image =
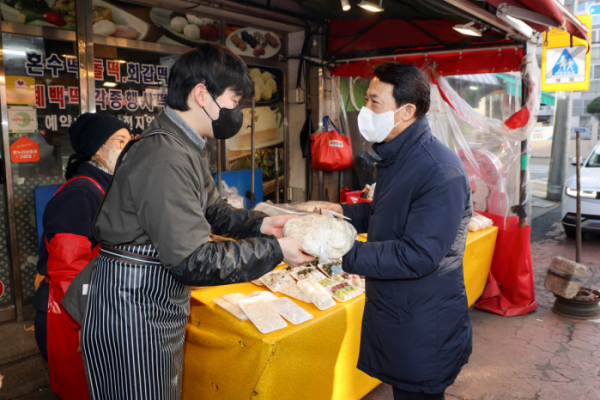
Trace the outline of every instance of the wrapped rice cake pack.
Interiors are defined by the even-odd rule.
[[[284,225],[284,236],[293,238],[299,241],[302,245],[304,251],[312,256],[319,257],[320,262],[326,263],[330,260],[339,259],[349,252],[357,238],[357,232],[351,224],[343,220],[327,216],[316,214],[298,216],[290,220]]]

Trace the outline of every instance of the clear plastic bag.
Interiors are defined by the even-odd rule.
[[[524,210],[527,215],[531,215],[530,188],[528,171],[522,178],[522,172],[528,164],[529,144],[537,119],[541,96],[539,70],[534,52],[529,52],[524,61],[521,76],[528,89],[526,106],[517,111],[521,101],[518,90],[514,90],[513,105],[503,112],[503,120],[486,117],[475,110],[452,88],[446,79],[430,67],[425,69],[435,83],[431,85],[431,106],[427,115],[433,134],[460,157],[469,175],[472,190],[474,210],[503,216],[506,225],[507,217]],[[518,77],[515,77],[514,87],[519,87]],[[528,144],[524,146],[525,139]]]
[[[221,185],[222,189],[221,193],[221,197],[234,207],[240,209],[247,209],[246,202],[247,199],[239,194],[236,187],[229,187],[225,181],[221,179]]]
[[[469,223],[469,231],[475,232],[481,230],[485,229],[492,226],[494,222],[490,219],[479,214],[475,213],[471,219]]]
[[[269,216],[286,215],[297,215],[310,214],[310,212],[295,208],[288,204],[275,204],[269,201],[259,203],[255,206],[254,211],[259,211],[264,213]]]
[[[299,241],[302,245],[304,251],[309,254],[319,258],[320,263],[327,263],[331,260],[339,259],[349,252],[356,240],[357,234],[356,229],[349,223],[341,219],[335,218],[330,215],[322,215],[313,213],[294,218],[288,221],[284,227],[284,236],[293,238]]]

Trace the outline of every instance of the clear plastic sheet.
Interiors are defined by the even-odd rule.
[[[521,142],[530,138],[537,119],[541,95],[540,88],[539,68],[534,54],[530,54],[525,59],[522,76],[528,90],[527,102],[524,108],[511,115],[504,121],[486,117],[476,111],[452,89],[445,78],[438,75],[433,68],[426,70],[437,84],[431,84],[431,104],[428,117],[433,134],[445,144],[459,155],[469,175],[473,192],[474,210],[486,212],[504,217],[505,223],[508,216],[514,215],[514,206],[525,206],[527,216],[531,214],[529,175],[528,170],[522,182],[521,169],[528,164],[529,145],[523,146]],[[508,128],[507,123],[512,126],[519,124],[519,117],[523,126],[516,129]],[[526,193],[522,202],[521,185]]]
[[[432,81],[431,90],[431,106],[427,115],[433,134],[440,140],[459,155],[464,164],[469,175],[473,192],[474,210],[503,216],[505,222],[509,216],[515,215],[515,206],[523,208],[527,215],[531,215],[530,187],[528,170],[521,176],[522,168],[528,166],[531,136],[536,123],[541,97],[541,77],[534,50],[531,48],[524,60],[520,73],[510,74],[514,87],[511,94],[505,88],[502,101],[501,119],[487,117],[481,114],[472,107],[455,91],[446,78],[436,73],[434,66],[430,65],[423,68]],[[369,78],[355,77],[337,83],[347,94],[340,96],[342,117],[347,124],[351,136],[355,136],[357,112],[346,113],[347,110],[358,110],[363,104],[354,92],[353,87],[359,84],[368,88]],[[360,140],[353,140],[353,148],[356,170],[364,165],[364,177],[367,182],[376,177],[371,174],[377,161],[372,156],[370,144]],[[527,100],[523,108],[520,93],[521,82],[527,86]]]

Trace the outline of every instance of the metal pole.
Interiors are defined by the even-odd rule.
[[[521,142],[521,154],[520,165],[521,169],[520,174],[520,191],[519,206],[520,208],[518,213],[519,219],[519,227],[524,229],[527,225],[527,210],[528,194],[527,190],[528,182],[528,155],[527,151],[528,143],[528,139],[526,139]],[[522,87],[522,106],[526,106],[528,94],[528,90],[526,82],[523,82]],[[529,44],[525,44],[523,51],[525,57],[529,51],[531,51]]]
[[[324,174],[322,170],[319,170],[318,173],[318,200],[322,201],[323,200],[324,184]]]
[[[550,165],[546,199],[553,201],[560,201],[563,194],[568,154],[568,145],[570,133],[571,122],[572,96],[572,92],[557,92],[557,98],[554,127],[552,142]]]
[[[252,102],[251,135],[251,189],[250,191],[251,195],[250,202],[251,203],[250,208],[254,208],[255,202],[255,101],[253,97]]]
[[[222,140],[218,139],[216,140],[217,146],[217,186],[220,197],[222,196],[221,179],[222,166],[221,165],[221,141]]]
[[[93,12],[88,0],[76,0],[77,19],[76,30],[77,40],[79,84],[80,106],[80,114],[88,112],[93,113],[96,111],[95,94],[94,57],[93,32]]]
[[[580,174],[580,131],[576,129],[576,188],[577,192],[576,197],[576,262],[580,264],[581,254],[582,239],[581,226],[581,197]]]
[[[5,68],[2,36],[0,32],[0,102],[2,125],[3,159],[6,177],[7,207],[8,227],[10,239],[8,243],[10,246],[10,262],[12,265],[12,278],[13,298],[15,299],[16,311],[18,321],[23,321],[23,299],[21,275],[21,271],[19,265],[19,258],[15,212],[14,205],[13,179],[12,174],[10,152],[10,137],[8,127],[8,116],[6,92],[5,77]]]
[[[275,166],[275,203],[279,205],[279,168],[278,164],[279,160],[279,150],[280,149],[276,148],[274,150],[275,154],[274,158]]]

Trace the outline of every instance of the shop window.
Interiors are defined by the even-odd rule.
[[[600,65],[595,65],[593,66],[593,70],[592,79],[595,80],[600,80]]]
[[[25,300],[30,299],[33,295],[38,253],[38,242],[35,218],[34,189],[39,186],[64,183],[64,168],[69,156],[73,153],[68,134],[68,128],[76,119],[80,112],[75,43],[34,37],[26,37],[10,34],[3,34],[4,56],[7,98],[9,118],[8,124],[11,145],[10,154],[12,162],[13,191],[20,265],[22,273],[23,296]]]
[[[572,115],[575,116],[579,116],[583,114],[584,113],[583,106],[583,100],[581,99],[576,99],[572,101]]]
[[[155,117],[163,111],[166,106],[167,85],[169,72],[178,56],[138,50],[95,45],[94,49],[95,59],[94,67],[96,80],[94,96],[97,112],[106,112],[125,122],[133,135],[137,136],[150,126]]]
[[[72,31],[76,31],[76,9],[75,0],[41,1],[13,0],[3,0],[2,13],[2,21],[12,23],[54,28]],[[99,7],[106,10],[107,8],[94,4],[95,7]]]
[[[592,125],[592,121],[591,116],[581,116],[580,119],[579,126],[584,127],[591,127]]]
[[[593,81],[593,79],[590,83],[590,86],[587,92],[588,93],[599,93],[600,91],[600,80],[598,81]]]
[[[584,2],[579,2],[579,4],[577,6],[576,13],[577,15],[584,14],[588,13],[588,7],[594,4],[594,1],[586,1]]]
[[[593,30],[591,33],[591,40],[592,44],[596,44],[600,43],[600,30]]]
[[[600,46],[592,46],[591,55],[591,59],[600,59]]]

